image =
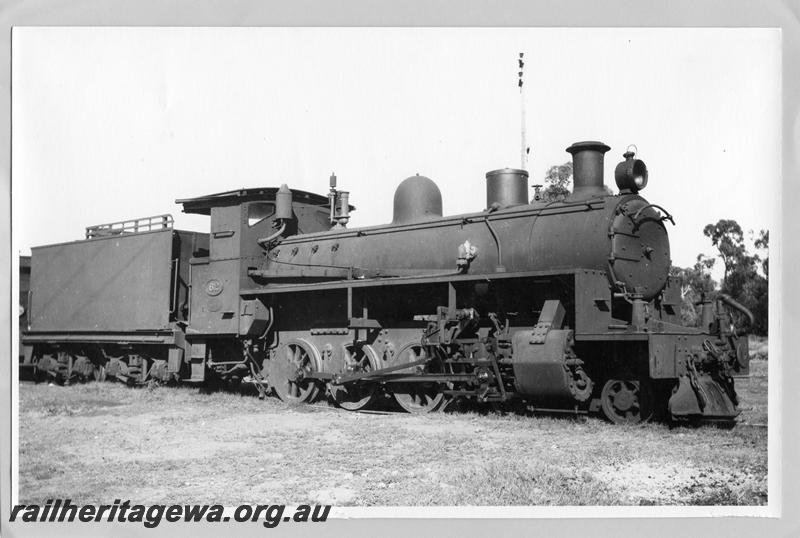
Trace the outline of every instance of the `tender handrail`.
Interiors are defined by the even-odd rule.
[[[88,239],[118,235],[126,233],[137,233],[146,232],[163,229],[172,229],[174,221],[171,214],[163,214],[154,216],[116,222],[91,226],[86,228],[85,238]]]

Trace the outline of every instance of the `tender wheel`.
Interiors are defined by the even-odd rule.
[[[298,404],[312,401],[319,394],[319,387],[316,380],[304,377],[308,374],[319,370],[319,359],[316,349],[309,343],[303,340],[297,339],[285,343],[276,351],[275,355],[269,362],[269,382],[280,399],[287,403]]]
[[[347,410],[356,411],[366,408],[374,401],[378,388],[376,382],[356,382],[345,385],[330,385],[330,392],[336,404]],[[345,366],[342,372],[347,375],[372,371],[378,369],[378,355],[370,345],[356,346],[349,344],[344,347],[344,358]]]
[[[650,385],[647,381],[632,379],[611,379],[605,383],[601,393],[601,405],[604,415],[612,422],[618,424],[634,424],[649,420],[653,413],[653,397]]]
[[[78,356],[74,361],[72,368],[73,375],[81,382],[85,382],[93,378],[95,367],[93,363],[85,356]]]
[[[395,399],[400,406],[407,411],[414,414],[422,414],[434,411],[444,402],[444,396],[439,383],[431,382],[416,382],[412,383],[391,383],[391,390]],[[407,344],[398,353],[394,363],[415,362],[428,356],[426,349],[418,344]],[[428,365],[418,366],[402,371],[406,373],[423,373],[431,371],[431,366],[429,362]]]

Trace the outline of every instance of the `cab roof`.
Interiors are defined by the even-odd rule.
[[[183,204],[183,213],[209,215],[212,207],[217,207],[235,205],[251,201],[274,201],[279,188],[273,187],[266,187],[262,188],[245,188],[192,198],[174,200],[176,204]],[[329,197],[301,190],[291,189],[293,202],[297,202],[309,205],[322,206],[329,206]],[[351,210],[356,209],[351,206]]]

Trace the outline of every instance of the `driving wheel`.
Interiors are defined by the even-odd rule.
[[[368,381],[357,381],[350,383],[337,385],[329,384],[330,392],[336,404],[346,410],[357,411],[366,408],[373,402],[378,391],[377,383]],[[378,355],[370,345],[355,346],[349,343],[344,348],[344,367],[341,373],[345,376],[373,371],[378,369]]]
[[[316,380],[308,378],[307,374],[319,371],[319,359],[317,351],[312,344],[300,339],[296,339],[283,344],[276,352],[274,356],[269,362],[269,382],[281,400],[290,404],[298,404],[312,401],[319,394],[319,386]]]
[[[443,403],[444,399],[440,384],[435,382],[400,382],[391,384],[391,391],[398,404],[407,411],[414,414],[422,414],[434,411]],[[408,344],[399,351],[395,360],[395,364],[419,361],[429,356],[429,351],[424,347],[418,344]],[[433,360],[425,364],[412,367],[402,372],[420,375],[437,370],[437,357],[433,357]]]

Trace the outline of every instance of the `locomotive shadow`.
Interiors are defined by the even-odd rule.
[[[612,424],[600,414],[582,410],[554,409],[538,407],[525,402],[513,401],[502,403],[481,403],[468,399],[461,398],[450,400],[432,414],[461,415],[474,415],[486,417],[497,417],[510,416],[522,418],[546,418],[557,421],[582,423],[593,422]],[[329,409],[345,414],[349,413],[414,415],[401,407],[390,393],[382,390],[367,408],[357,411],[350,411],[340,408],[331,396],[322,392],[314,402],[291,406],[296,412],[312,412]],[[671,421],[661,417],[655,417],[634,427],[656,426],[678,431],[689,431],[706,428],[724,430],[765,427],[760,424],[740,424],[735,421],[723,420],[691,420]],[[229,393],[247,397],[260,398],[260,393],[255,383],[249,382],[235,382],[216,379],[209,380],[197,387],[199,394]],[[266,393],[266,399],[280,400],[271,388]]]
[[[522,402],[492,403],[480,403],[470,400],[462,399],[452,401],[445,405],[439,412],[452,415],[473,414],[481,416],[514,416],[526,418],[543,417],[572,422],[585,422],[591,420],[598,420],[603,421],[603,417],[589,415],[586,411],[559,410],[538,408]]]

